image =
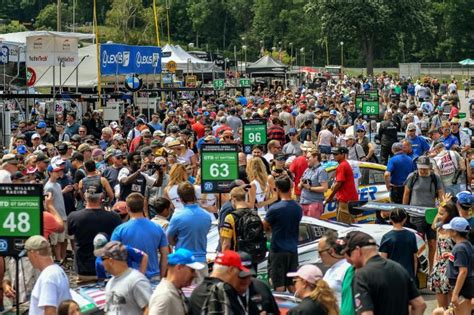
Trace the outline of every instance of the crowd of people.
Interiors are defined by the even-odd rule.
[[[105,122],[99,109],[78,117],[74,107],[50,120],[44,108],[36,105],[29,121],[20,121],[13,125],[11,141],[6,146],[0,161],[0,183],[36,183],[44,186],[43,234],[27,239],[20,263],[20,288],[14,286],[15,267],[13,258],[0,259],[3,295],[11,300],[18,293],[21,303],[29,302],[30,314],[79,314],[80,310],[70,295],[71,282],[81,285],[105,280],[105,313],[113,314],[280,314],[273,292],[290,292],[301,301],[288,314],[410,314],[423,314],[426,305],[417,288],[417,248],[415,235],[405,228],[410,226],[426,239],[429,258],[429,287],[436,295],[439,308],[436,313],[471,314],[474,295],[474,251],[468,235],[474,222],[470,212],[474,199],[470,193],[473,167],[471,141],[474,112],[470,107],[468,121],[461,126],[458,84],[425,77],[418,81],[396,78],[384,74],[373,78],[347,78],[338,81],[318,79],[297,89],[258,86],[248,94],[223,94],[176,101],[162,101],[148,118],[131,104],[125,108],[120,121]],[[386,164],[385,184],[392,203],[439,209],[432,225],[423,217],[409,216],[402,206],[391,212],[377,211],[376,223],[393,225],[380,244],[365,232],[353,232],[343,236],[328,230],[319,241],[318,254],[327,270],[324,274],[318,266],[298,264],[299,227],[303,215],[320,219],[329,203],[337,201],[336,220],[343,223],[354,223],[349,204],[359,199],[356,166],[358,161]],[[238,178],[232,182],[228,192],[221,195],[201,192],[200,148],[202,144],[236,144],[238,148]],[[242,120],[256,118],[267,120],[267,145],[253,145],[250,155],[242,151]],[[382,120],[362,115],[355,98],[370,91],[378,91]],[[216,219],[219,239],[215,257],[209,262],[207,237]],[[258,264],[268,258],[269,283],[257,278]],[[333,179],[326,170],[326,164],[336,162],[337,166]],[[193,287],[191,295],[185,296],[182,288]]]

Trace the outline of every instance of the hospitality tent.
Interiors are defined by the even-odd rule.
[[[289,67],[276,61],[269,55],[266,55],[261,58],[255,62],[251,64],[246,67],[246,72],[253,77],[260,76],[285,76],[288,68]]]
[[[177,65],[177,70],[181,70],[184,73],[209,73],[219,71],[214,67],[214,63],[202,60],[189,54],[182,48],[178,45],[174,45],[166,44],[162,49],[163,55],[167,57],[162,57],[162,69],[166,69],[166,64],[170,61],[174,61]]]

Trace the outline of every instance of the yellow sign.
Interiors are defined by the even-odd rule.
[[[196,87],[197,77],[194,75],[187,75],[186,78],[186,87]]]
[[[171,73],[175,73],[176,71],[177,66],[176,62],[172,61],[170,61],[166,63],[166,67],[169,72]]]

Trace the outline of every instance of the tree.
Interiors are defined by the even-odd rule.
[[[429,29],[433,24],[430,17],[423,8],[425,7],[425,1],[421,0],[401,0],[397,1],[385,0],[367,0],[362,4],[352,5],[343,1],[335,1],[311,0],[305,8],[308,13],[313,13],[315,18],[320,18],[321,22],[322,32],[328,37],[338,42],[343,41],[350,44],[359,46],[362,50],[366,61],[367,73],[373,75],[374,60],[377,53],[382,56],[387,47],[399,42],[397,36],[402,33],[409,33],[423,25],[423,27]]]

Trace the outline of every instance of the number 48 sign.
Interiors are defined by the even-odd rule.
[[[238,150],[236,145],[218,145],[206,144],[201,147],[201,189],[203,193],[224,193],[228,192],[228,188],[233,181],[238,178]]]
[[[16,256],[22,251],[24,242],[31,236],[42,234],[43,224],[43,201],[42,203],[43,188],[41,185],[31,184],[0,184],[0,256]]]

